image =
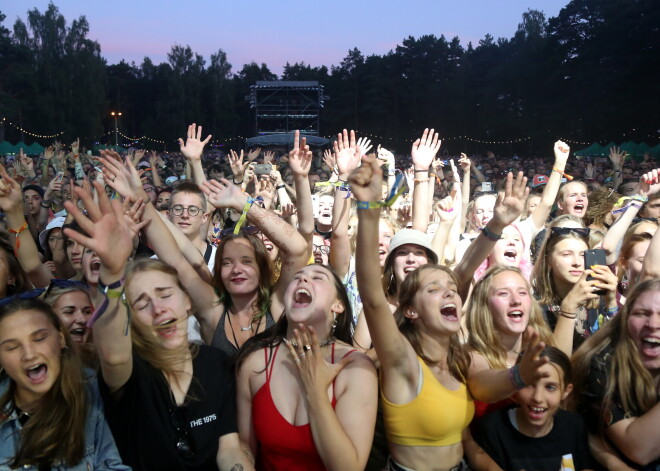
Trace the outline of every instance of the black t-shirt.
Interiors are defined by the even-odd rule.
[[[153,471],[212,470],[217,471],[216,459],[219,437],[231,433],[237,433],[235,394],[235,380],[225,354],[208,346],[200,346],[199,353],[193,361],[193,376],[187,396],[182,407],[177,408],[167,382],[161,371],[154,368],[134,352],[132,375],[122,389],[118,398],[113,398],[103,380],[99,380],[104,401],[107,420],[115,438],[123,462],[137,470]],[[186,457],[177,447],[177,443],[182,441],[194,449],[193,457]]]
[[[504,471],[557,471],[561,469],[561,459],[563,455],[572,454],[576,470],[587,469],[594,469],[593,461],[589,451],[587,430],[580,415],[564,410],[560,410],[556,413],[552,430],[545,436],[537,438],[529,437],[520,432],[514,427],[509,418],[509,409],[500,409],[483,417],[477,437],[477,441],[487,454],[492,457]]]

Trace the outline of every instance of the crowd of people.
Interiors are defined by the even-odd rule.
[[[0,158],[0,377],[0,469],[283,470],[660,470],[660,172],[650,155],[636,161],[614,147],[608,157],[576,159],[565,142],[555,142],[551,158],[443,155],[439,133],[427,128],[403,156],[345,130],[316,155],[297,131],[289,149],[208,150],[202,127],[191,124],[177,154],[105,150],[94,156],[75,141],[67,151],[57,141],[37,158],[22,154]]]

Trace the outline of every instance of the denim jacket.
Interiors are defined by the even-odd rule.
[[[120,471],[131,471],[130,467],[123,465],[114,440],[104,416],[102,400],[99,393],[97,379],[91,371],[86,371],[89,410],[85,427],[85,453],[83,459],[74,466],[67,466],[63,464],[55,464],[51,469],[57,471],[115,470]],[[14,456],[20,440],[21,425],[14,407],[11,403],[0,417],[0,467],[0,471],[10,470],[9,463]],[[4,394],[9,385],[9,378],[5,377],[0,383],[0,395]],[[29,470],[37,470],[38,466],[25,465],[22,469]]]

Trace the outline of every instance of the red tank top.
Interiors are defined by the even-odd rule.
[[[309,471],[326,469],[315,447],[309,423],[297,426],[290,424],[278,411],[273,401],[269,384],[277,352],[281,344],[277,345],[269,363],[268,356],[268,348],[264,349],[266,364],[266,382],[252,398],[252,419],[258,446],[256,469],[260,471],[273,471],[277,470],[298,471]],[[332,391],[332,407],[334,410],[336,404],[333,380]],[[334,354],[335,346],[333,342],[331,360],[334,365]]]

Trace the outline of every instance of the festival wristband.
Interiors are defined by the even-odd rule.
[[[572,181],[574,177],[565,173],[561,170],[555,167],[553,167],[552,171],[554,171],[558,173],[562,176],[566,178],[568,181]]]
[[[20,246],[20,234],[28,229],[28,224],[26,220],[23,225],[18,229],[17,230],[9,228],[9,232],[15,234],[15,253],[16,257],[18,257],[18,253]]]
[[[524,381],[523,381],[519,371],[519,365],[515,365],[508,370],[509,378],[515,389],[518,390],[525,388],[527,386]]]
[[[95,310],[87,323],[87,328],[92,328],[94,324],[106,311],[109,303],[109,298],[120,299],[122,303],[126,304],[124,292],[124,285],[125,279],[123,278],[109,285],[105,285],[100,279],[98,283],[98,291],[103,297],[103,301],[99,307]],[[128,335],[131,319],[130,309],[127,309],[127,322],[124,335]]]
[[[249,210],[255,201],[255,199],[248,197],[248,198],[243,208],[242,214],[241,215],[234,228],[233,234],[238,234],[247,217],[247,214]]]

